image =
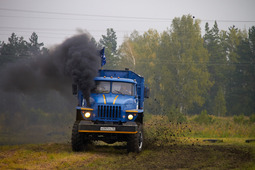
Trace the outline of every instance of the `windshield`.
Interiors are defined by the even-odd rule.
[[[135,93],[134,88],[134,84],[130,83],[120,82],[116,82],[100,81],[96,81],[96,86],[92,91],[92,93],[110,93],[110,91],[114,94],[133,95],[132,96],[136,95],[133,93]],[[112,89],[111,87],[112,85]]]
[[[117,94],[132,95],[134,95],[134,84],[130,83],[118,82],[112,82],[112,93]]]
[[[109,93],[110,91],[110,82],[104,81],[96,81],[96,87],[97,88],[93,89],[92,93]]]

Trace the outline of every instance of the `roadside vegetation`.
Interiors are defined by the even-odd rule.
[[[220,139],[225,138],[229,140],[237,139],[238,140],[243,140],[243,144],[247,139],[255,139],[255,123],[253,120],[253,116],[249,117],[245,116],[223,117],[218,117],[210,115],[203,111],[201,114],[193,116],[186,116],[183,122],[171,122],[167,116],[162,116],[148,115],[144,118],[146,118],[146,127],[145,125],[146,133],[147,137],[148,135],[148,140],[159,145],[164,145],[167,143],[171,144],[174,143],[182,143],[184,142],[193,143],[202,142],[200,141],[207,138]]]
[[[71,146],[68,140],[69,136],[56,143],[12,145],[0,146],[0,169],[93,169],[135,169],[139,168],[144,169],[169,169],[173,168],[210,169],[251,169],[255,168],[255,142],[247,143],[244,140],[251,139],[255,139],[255,123],[251,121],[251,117],[215,117],[203,113],[203,114],[185,118],[185,122],[171,122],[167,116],[154,115],[148,114],[145,117],[145,140],[143,152],[139,154],[127,153],[125,143],[120,143],[109,145],[102,142],[96,142],[90,146],[88,151],[75,153],[71,151]],[[218,139],[220,142],[213,143],[202,141],[206,139]],[[242,119],[242,123],[236,120]],[[56,133],[55,137],[60,137]],[[202,121],[205,119],[210,121]]]

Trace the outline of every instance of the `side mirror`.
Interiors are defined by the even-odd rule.
[[[149,98],[150,92],[150,88],[148,87],[144,87],[144,96],[145,98]]]
[[[72,91],[73,95],[77,95],[78,91],[78,87],[77,84],[72,84]]]

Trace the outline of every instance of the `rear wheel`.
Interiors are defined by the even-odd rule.
[[[142,151],[143,141],[143,129],[141,124],[139,125],[138,126],[138,132],[135,134],[129,135],[127,143],[127,146],[128,152],[134,152],[138,153]]]
[[[79,121],[76,121],[73,126],[72,133],[71,143],[72,145],[72,150],[76,152],[83,151],[85,150],[87,145],[89,142],[87,135],[84,133],[79,133],[78,131]]]

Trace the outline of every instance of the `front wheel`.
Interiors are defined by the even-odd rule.
[[[138,132],[135,134],[129,135],[127,143],[127,146],[128,152],[133,152],[138,153],[142,151],[143,141],[143,128],[141,124],[139,125],[138,126]]]
[[[83,151],[84,151],[86,147],[89,142],[87,135],[83,133],[79,133],[78,131],[79,121],[76,121],[73,126],[72,133],[71,144],[72,142],[72,150],[76,152]]]

